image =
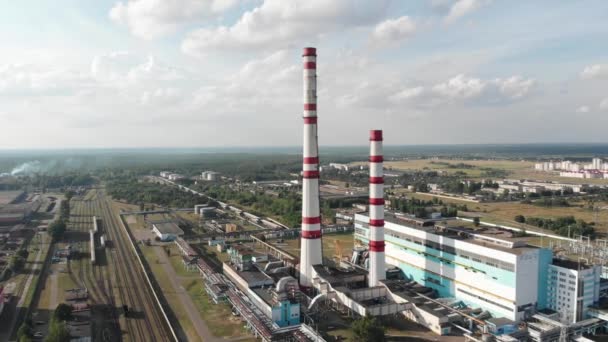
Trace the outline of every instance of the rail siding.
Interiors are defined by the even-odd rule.
[[[139,264],[145,277],[149,287],[153,293],[156,303],[160,309],[174,339],[174,341],[179,342],[179,340],[173,327],[159,299],[144,266],[137,249],[132,239],[131,235],[129,231],[126,227],[123,221],[123,217],[121,215],[117,215],[123,230],[125,231],[128,237],[129,242],[135,253]]]

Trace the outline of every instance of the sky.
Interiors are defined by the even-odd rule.
[[[608,1],[498,0],[244,0],[20,0],[0,3],[0,149],[130,147],[300,146],[302,139],[302,47],[317,46],[319,139],[321,145],[366,145],[369,129],[384,129],[385,144],[470,144],[590,142],[608,142],[608,51],[605,46],[608,29]]]

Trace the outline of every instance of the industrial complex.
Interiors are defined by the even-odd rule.
[[[354,316],[400,316],[424,326],[438,335],[460,335],[471,341],[586,341],[584,337],[606,327],[608,314],[598,307],[600,300],[608,290],[608,282],[602,278],[603,268],[586,260],[572,261],[548,248],[539,248],[528,243],[528,238],[510,229],[485,225],[473,226],[458,218],[445,218],[437,215],[430,219],[422,219],[385,209],[382,144],[384,139],[382,130],[370,130],[369,179],[368,208],[343,219],[354,224],[355,245],[351,257],[334,260],[323,254],[321,218],[319,204],[319,157],[317,134],[316,72],[316,48],[305,48],[303,53],[304,97],[304,121],[302,187],[302,223],[299,257],[291,254],[272,243],[251,236],[255,245],[216,243],[218,250],[228,252],[229,260],[223,263],[221,273],[199,258],[198,267],[205,281],[205,288],[215,302],[228,301],[261,340],[324,340],[311,328],[325,310],[334,310]],[[176,240],[185,256],[190,249],[182,239]]]

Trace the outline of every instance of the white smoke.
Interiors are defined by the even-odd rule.
[[[51,160],[42,162],[38,160],[30,161],[19,165],[12,169],[9,175],[15,176],[22,175],[45,174],[58,174],[65,171],[72,170],[80,168],[82,164],[81,160],[70,158],[63,160]]]
[[[11,171],[11,175],[15,176],[18,175],[28,175],[34,173],[39,173],[41,168],[41,162],[37,160],[34,161],[28,162],[27,162],[17,166]]]

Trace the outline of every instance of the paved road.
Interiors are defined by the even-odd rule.
[[[53,272],[50,277],[51,283],[51,293],[49,309],[53,310],[57,307],[58,303],[58,276],[57,271],[51,271]]]
[[[2,329],[2,333],[0,335],[0,341],[8,341],[11,333],[14,328],[18,314],[20,309],[23,308],[26,296],[33,280],[34,276],[40,276],[34,274],[41,266],[40,261],[42,254],[42,247],[37,252],[36,258],[31,268],[30,274],[29,274],[21,293],[20,297],[13,315],[12,316],[7,329],[6,330]],[[4,311],[9,311],[8,305],[7,303]]]
[[[201,341],[208,342],[223,341],[225,340],[214,337],[210,331],[205,321],[202,319],[198,310],[194,305],[191,298],[185,289],[181,285],[178,280],[178,276],[172,266],[163,248],[154,246],[154,250],[165,272],[167,277],[170,281],[174,291],[177,295],[180,301],[195,329]]]

